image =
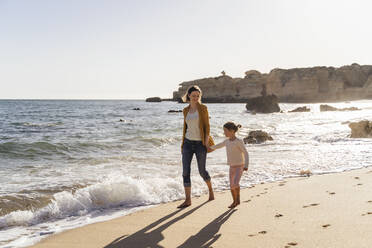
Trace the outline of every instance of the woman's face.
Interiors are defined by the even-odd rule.
[[[191,103],[196,103],[198,102],[200,97],[200,93],[197,91],[193,91],[189,94],[190,102]]]

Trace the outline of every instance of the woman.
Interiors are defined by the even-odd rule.
[[[209,190],[209,200],[214,200],[214,195],[209,174],[206,170],[206,163],[207,151],[209,150],[209,146],[214,145],[213,139],[210,136],[209,116],[207,107],[201,103],[202,90],[197,86],[191,86],[183,97],[183,101],[189,103],[189,105],[183,109],[184,120],[183,131],[183,135],[181,149],[182,153],[183,175],[183,181],[186,199],[178,208],[183,208],[191,205],[191,181],[190,177],[191,169],[191,163],[194,152],[196,156],[199,173],[206,183]]]

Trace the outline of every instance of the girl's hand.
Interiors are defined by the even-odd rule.
[[[207,150],[209,152],[213,152],[215,150],[211,149],[208,145]]]

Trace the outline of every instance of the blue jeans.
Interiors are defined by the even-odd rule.
[[[211,179],[208,172],[206,170],[206,163],[207,151],[206,147],[202,144],[202,141],[195,141],[189,140],[185,138],[182,151],[183,176],[183,179],[184,187],[190,187],[191,185],[191,181],[190,177],[191,171],[191,163],[193,156],[194,152],[195,153],[197,161],[198,168],[200,176],[205,180],[203,181],[208,181]]]

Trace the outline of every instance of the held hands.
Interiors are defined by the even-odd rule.
[[[244,169],[244,171],[248,171],[248,168],[244,167],[243,171]]]
[[[207,152],[212,152],[215,151],[208,146],[207,147]]]

